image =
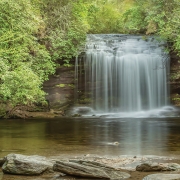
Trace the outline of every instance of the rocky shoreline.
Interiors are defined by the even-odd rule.
[[[42,156],[35,155],[29,156],[18,154],[9,154],[3,158],[0,158],[0,166],[2,167],[0,173],[0,180],[60,180],[73,180],[79,179],[84,180],[95,179],[99,179],[106,180],[104,179],[117,180],[125,179],[148,180],[176,180],[180,179],[180,159],[172,158],[168,157],[152,156],[134,156],[104,157],[88,155],[70,158],[54,157],[47,158]]]

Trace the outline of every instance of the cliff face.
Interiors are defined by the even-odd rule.
[[[67,108],[68,106],[74,102],[74,66],[70,67],[63,67],[63,66],[59,68],[56,71],[55,75],[50,76],[49,80],[44,83],[44,87],[43,88],[46,93],[47,93],[47,97],[46,98],[51,108],[55,110],[63,110]]]
[[[179,107],[180,105],[180,58],[175,52],[171,52],[170,55],[171,58],[170,67],[170,95],[171,104]]]
[[[48,93],[46,98],[48,101],[51,109],[58,110],[66,110],[68,106],[70,106],[74,103],[75,99],[75,97],[74,96],[77,96],[77,91],[75,95],[74,89],[75,87],[75,70],[74,66],[70,67],[65,67],[61,66],[61,67],[57,69],[55,75],[50,76],[49,80],[44,83],[44,91]],[[169,81],[170,87],[170,100],[171,104],[176,106],[180,106],[180,59],[175,52],[171,52],[170,55],[171,56],[170,67]],[[78,83],[78,89],[80,90],[78,93],[80,99],[79,99],[78,103],[82,104],[88,104],[90,100],[86,100],[81,93],[82,92],[84,91],[84,81],[82,73],[78,78],[82,80]]]

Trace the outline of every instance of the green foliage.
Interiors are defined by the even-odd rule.
[[[42,84],[48,77],[49,74],[54,72],[54,64],[51,60],[49,53],[45,47],[45,46],[39,43],[37,35],[39,30],[43,24],[43,23],[39,9],[32,4],[30,0],[1,0],[0,3],[0,64],[0,101],[3,102],[12,104],[14,106],[18,104],[30,104],[30,103],[42,101],[44,98],[45,93],[41,90]]]
[[[173,43],[173,50],[177,51],[177,52],[180,56],[180,27],[179,29],[180,23],[180,5],[179,0],[149,0],[145,1],[141,0],[134,0],[134,4],[132,4],[132,7],[124,13],[124,21],[126,29],[125,32],[134,33],[143,33],[148,35],[151,34],[155,34],[168,41],[169,42]]]
[[[150,34],[155,34],[168,41],[173,45],[171,50],[176,51],[180,56],[180,5],[179,0],[116,0],[43,0],[1,0],[0,3],[0,103],[8,103],[13,106],[21,104],[30,104],[44,101],[45,94],[42,90],[43,82],[48,79],[49,75],[54,73],[56,67],[62,64],[67,67],[71,66],[70,60],[79,54],[85,42],[87,33],[118,33],[143,34],[146,36]]]
[[[108,3],[100,4],[93,3],[89,5],[88,17],[88,21],[90,25],[90,33],[114,33],[119,32],[119,19],[121,16],[121,15],[117,8],[115,8],[114,4],[110,3],[106,2]]]
[[[126,11],[123,15],[123,21],[125,22],[124,25],[124,32],[131,33],[144,33],[145,29],[146,25],[147,27],[147,22],[145,20],[145,13],[142,8],[143,7],[138,6],[134,6],[132,7]]]
[[[16,105],[20,103],[23,104],[27,104],[35,102],[39,102],[43,100],[44,93],[40,88],[41,82],[38,76],[30,69],[26,67],[19,67],[16,69],[13,70],[15,71],[8,71],[3,75],[1,77],[1,81],[2,83],[0,87],[0,94],[3,95],[3,100],[7,102],[8,101],[9,103],[9,101],[14,105]]]
[[[60,62],[64,61],[64,64],[67,66],[72,58],[78,55],[80,49],[84,43],[86,38],[87,27],[87,23],[85,22],[84,11],[86,11],[82,3],[78,2],[73,3],[73,2],[69,3],[68,0],[66,4],[61,3],[61,1],[57,0],[50,2],[48,1],[47,5],[44,10],[46,14],[47,18],[47,27],[48,43],[48,47],[52,56],[53,60],[59,61]],[[60,3],[61,5],[58,4]]]

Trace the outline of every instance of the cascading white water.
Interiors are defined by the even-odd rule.
[[[164,47],[165,43],[161,41],[161,42],[152,37],[145,39],[141,36],[111,35],[88,35],[85,51],[84,65],[85,73],[85,88],[86,94],[88,94],[92,101],[92,106],[96,111],[109,113],[112,112],[136,112],[144,110],[150,110],[159,108],[168,105],[168,97],[167,74],[169,63],[168,64],[169,59]]]

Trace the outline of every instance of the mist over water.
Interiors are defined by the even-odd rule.
[[[139,114],[140,116],[146,112],[153,115],[152,110],[158,115],[157,111],[161,113],[161,112],[166,110],[169,103],[168,97],[169,95],[167,82],[167,78],[169,67],[169,57],[165,50],[165,42],[159,41],[153,37],[149,37],[145,39],[141,36],[111,35],[88,35],[86,44],[84,57],[81,56],[76,62],[76,73],[79,73],[78,66],[83,63],[84,71],[85,96],[91,100],[91,104],[87,106],[93,109],[95,114],[104,114],[111,113],[120,116],[126,117],[127,113],[133,115]]]

